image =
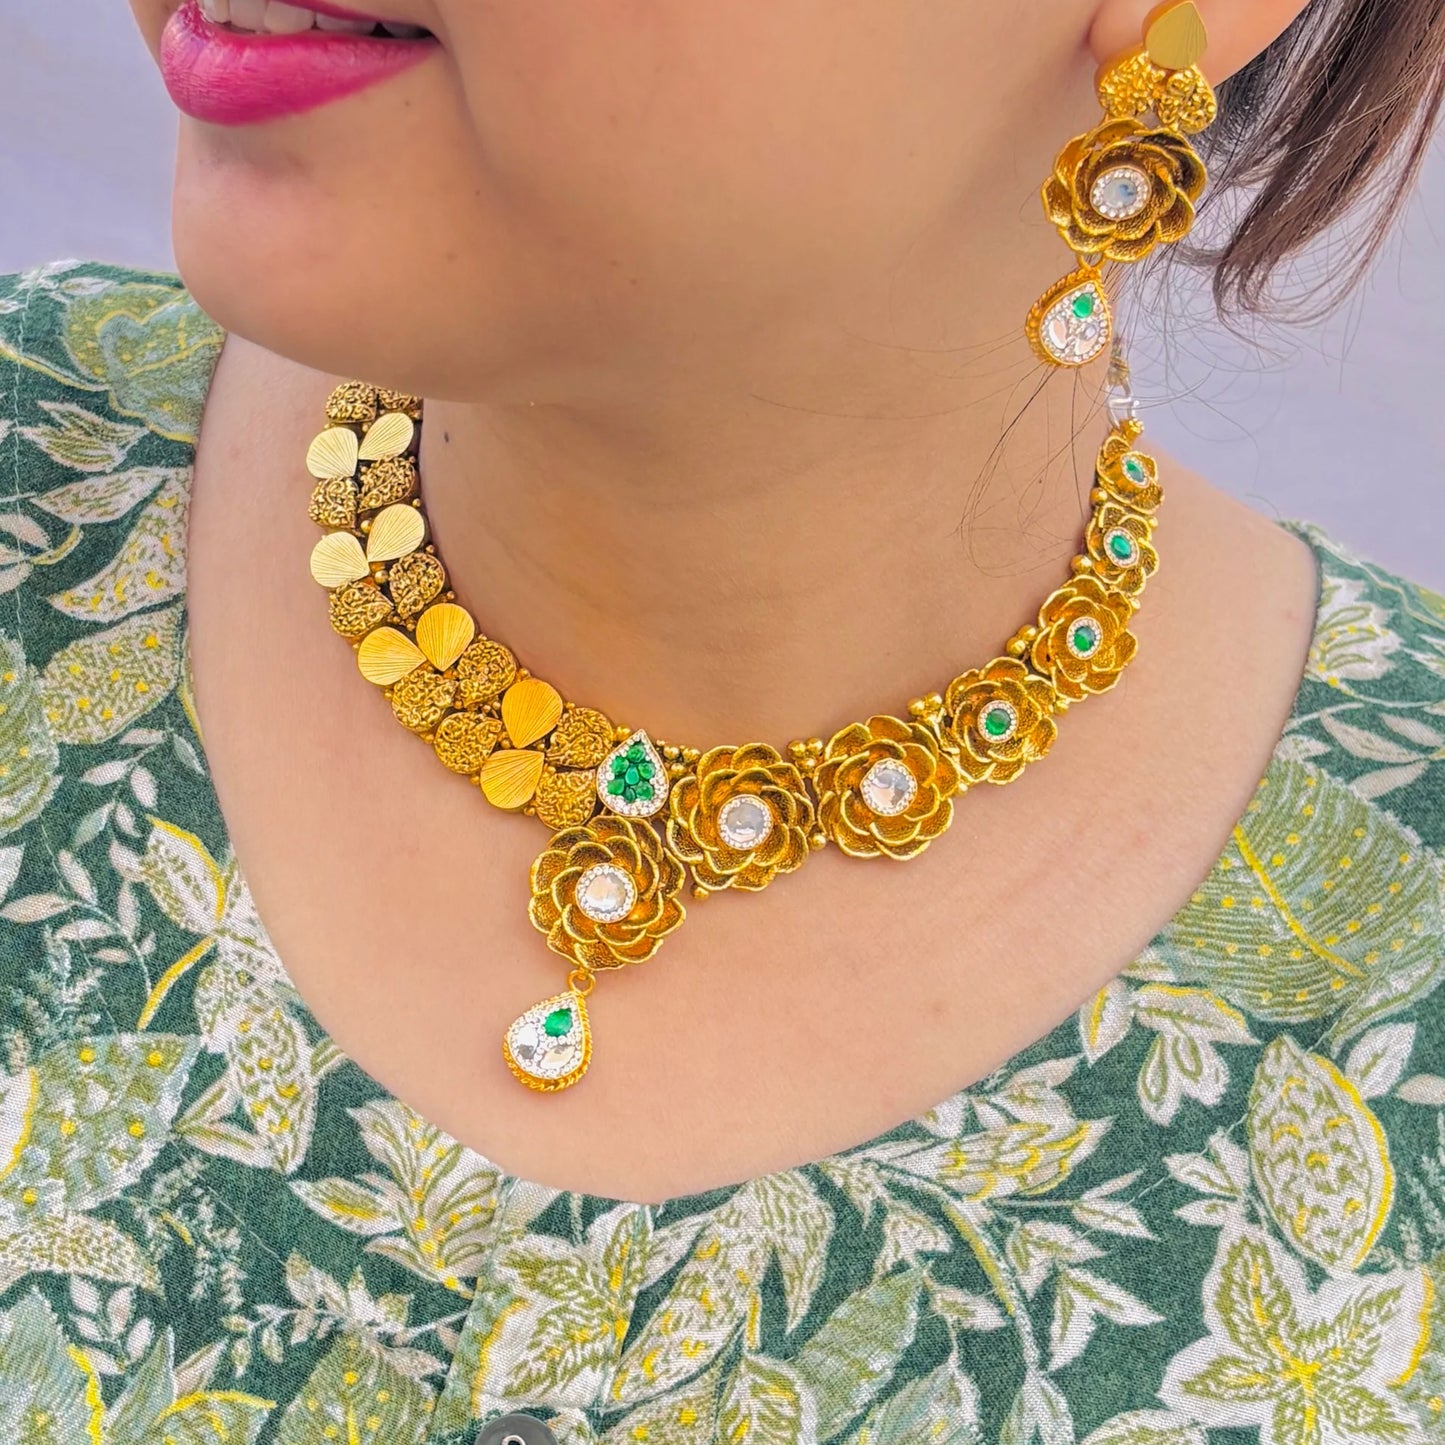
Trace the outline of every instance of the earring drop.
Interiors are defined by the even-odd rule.
[[[1142,44],[1102,69],[1096,82],[1104,119],[1092,129],[1068,142],[1041,190],[1045,213],[1078,259],[1078,267],[1049,288],[1030,309],[1024,330],[1039,359],[1053,365],[1078,368],[1097,358],[1109,346],[1113,331],[1112,311],[1102,278],[1105,262],[1139,262],[1158,245],[1174,244],[1189,233],[1206,180],[1205,166],[1187,137],[1205,129],[1217,115],[1217,98],[1197,65],[1208,43],[1203,21],[1191,0],[1159,10],[1147,27]]]

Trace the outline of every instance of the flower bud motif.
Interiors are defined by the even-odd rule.
[[[815,827],[814,810],[798,769],[766,744],[755,743],[736,748],[722,747],[705,752],[671,790],[666,836],[669,849],[690,867],[697,885],[710,893],[733,887],[750,891],[761,890],[779,874],[795,871],[807,859],[810,835]]]
[[[899,859],[915,856],[948,827],[952,817],[952,797],[961,787],[958,767],[928,725],[880,715],[842,729],[827,742],[814,776],[819,822],[825,834],[851,856],[864,857],[883,855]],[[869,798],[879,801],[880,766],[888,764],[882,775],[890,781],[910,778],[912,791],[897,812],[886,812],[870,805]]]
[[[530,918],[556,953],[594,972],[646,961],[684,920],[685,911],[678,897],[685,878],[683,867],[664,847],[657,833],[648,823],[603,814],[585,824],[559,831],[532,864]],[[599,909],[585,910],[578,890],[601,873],[617,881],[631,902],[617,918],[598,917]]]
[[[949,687],[944,704],[949,718],[948,736],[957,749],[958,766],[969,783],[986,781],[1001,784],[1012,781],[1027,764],[1045,755],[1055,739],[1054,690],[1048,679],[1034,674],[1017,658],[998,658],[984,667],[961,674]]]
[[[1034,670],[1051,680],[1058,696],[1067,701],[1077,701],[1089,694],[1103,693],[1114,686],[1122,669],[1134,656],[1138,642],[1128,628],[1133,609],[1127,597],[1109,590],[1099,579],[1085,572],[1051,595],[1039,612],[1037,636],[1033,639],[1030,659]]]
[[[1156,510],[1164,496],[1158,481],[1157,465],[1151,456],[1133,449],[1133,442],[1142,431],[1137,422],[1126,423],[1121,428],[1110,433],[1101,447],[1096,463],[1096,481],[1110,496],[1137,512],[1149,514]]]

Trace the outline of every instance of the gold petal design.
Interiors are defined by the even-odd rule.
[[[555,728],[563,710],[563,700],[552,686],[539,678],[529,677],[519,680],[509,688],[502,700],[502,717],[508,736],[514,747],[525,748]]]
[[[442,591],[445,584],[445,570],[440,560],[431,553],[414,552],[396,561],[388,570],[387,581],[393,603],[402,617],[411,617],[422,611]]]
[[[476,630],[473,618],[465,608],[453,603],[440,603],[429,608],[419,619],[416,628],[416,642],[433,666],[442,671],[452,666],[474,638]]]
[[[360,643],[357,654],[358,668],[367,680],[379,686],[389,686],[412,671],[426,660],[420,649],[403,633],[392,627],[382,627],[371,632]]]
[[[357,487],[349,478],[329,478],[318,481],[311,495],[308,514],[320,527],[349,529],[355,526],[357,515]]]
[[[317,479],[348,478],[354,474],[358,458],[358,442],[355,432],[347,426],[333,426],[321,431],[308,446],[306,461],[308,472]]]
[[[536,750],[515,748],[492,752],[481,769],[480,784],[483,794],[493,805],[506,810],[519,810],[533,798],[545,764],[542,753]]]
[[[581,825],[590,819],[597,805],[593,774],[589,771],[558,771],[548,770],[542,777],[536,788],[535,805],[537,817],[547,826],[555,830]]]
[[[328,419],[335,423],[350,422],[368,424],[373,421],[377,413],[377,394],[375,388],[364,383],[352,381],[342,383],[335,388],[328,399],[326,410]]]
[[[361,460],[373,461],[399,455],[410,446],[414,432],[414,424],[410,417],[400,412],[389,412],[379,417],[367,431],[359,446],[357,454]]]
[[[359,480],[360,488],[359,506],[368,512],[411,498],[417,487],[417,474],[415,462],[410,456],[399,456],[378,461],[362,469]]]
[[[455,712],[444,718],[436,728],[433,743],[438,759],[451,771],[465,775],[474,775],[479,771],[498,740],[502,726],[497,718],[470,712]]]
[[[370,575],[367,559],[356,537],[349,532],[337,531],[322,537],[312,550],[310,561],[311,574],[317,583],[329,589],[339,587],[351,582],[360,580]]]
[[[399,558],[417,549],[425,537],[425,520],[417,508],[404,504],[397,504],[381,510],[372,521],[368,535],[366,555],[370,562],[384,562]]]
[[[402,725],[415,732],[422,733],[428,732],[442,720],[453,700],[457,686],[455,680],[432,671],[417,669],[398,679],[393,688],[390,700],[394,714]]]
[[[1198,10],[1191,0],[1186,0],[1163,13],[1148,27],[1145,38],[1145,47],[1149,57],[1155,64],[1167,70],[1182,71],[1194,66],[1203,55],[1208,45],[1207,31]]]
[[[567,709],[557,726],[548,750],[548,760],[561,767],[593,769],[602,762],[614,745],[614,726],[606,716],[595,709],[574,706]]]
[[[486,638],[478,638],[465,652],[457,663],[457,675],[462,684],[461,700],[464,706],[472,707],[499,697],[515,681],[517,669],[515,657],[505,645]]]
[[[348,584],[332,592],[329,601],[329,619],[335,631],[350,639],[360,638],[373,627],[391,617],[393,608],[384,594],[369,579]]]

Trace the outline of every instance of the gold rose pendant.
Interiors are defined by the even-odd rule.
[[[503,1038],[503,1056],[517,1080],[537,1091],[552,1092],[567,1088],[581,1079],[589,1066],[591,1054],[591,1030],[584,996],[592,984],[591,975],[579,970],[569,976],[569,989],[540,1001],[514,1020]]]

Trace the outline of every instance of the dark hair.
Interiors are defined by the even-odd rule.
[[[1445,0],[1312,0],[1288,31],[1219,88],[1220,117],[1206,139],[1218,197],[1238,202],[1238,217],[1204,259],[1213,267],[1213,291],[1221,312],[1273,310],[1279,305],[1272,283],[1286,262],[1362,202],[1367,205],[1341,273],[1334,273],[1330,295],[1303,295],[1286,306],[1295,315],[1327,310],[1339,292],[1360,280],[1379,249],[1419,170],[1445,99]]]

